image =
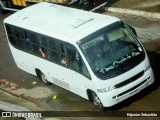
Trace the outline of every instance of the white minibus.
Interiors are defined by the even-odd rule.
[[[98,108],[102,110],[106,107],[112,106],[136,94],[153,83],[154,81],[154,77],[152,69],[150,65],[148,57],[145,50],[140,42],[139,42],[134,29],[119,19],[118,18],[91,12],[76,9],[49,3],[42,2],[19,11],[10,16],[4,20],[4,24],[9,46],[16,64],[20,69],[37,76],[46,84],[55,84],[76,94],[94,103]]]

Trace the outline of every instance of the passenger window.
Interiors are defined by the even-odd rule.
[[[68,65],[67,58],[65,54],[61,54],[61,63],[62,65],[67,66]]]
[[[21,38],[21,30],[18,28],[14,28],[13,35],[13,36],[17,38]]]
[[[25,30],[21,30],[21,39],[25,39],[24,40],[28,39],[28,34]]]
[[[17,46],[16,39],[14,37],[10,36],[9,35],[9,40],[12,45]]]
[[[14,31],[12,29],[14,28],[9,25],[6,25],[6,29],[8,34],[11,35],[12,35],[12,31]]]
[[[18,28],[15,27],[14,30],[13,35],[16,41],[17,45],[17,47],[19,47],[21,49],[25,50],[29,50],[30,49],[29,44],[28,42],[27,44],[27,38],[26,40],[27,35],[25,33],[22,29]]]
[[[60,51],[61,47],[60,49],[60,43],[53,38],[47,37],[43,37],[42,44],[45,48],[45,50],[47,54],[48,59],[51,61],[55,62],[59,62],[60,64]]]
[[[30,42],[32,46],[32,50],[33,54],[37,55],[43,58],[47,57],[46,56],[46,52],[45,54],[44,48],[41,43],[41,38],[38,34],[32,33],[30,33],[28,38],[29,44]]]
[[[48,39],[48,44],[50,49],[55,51],[59,51],[60,47],[60,43],[56,41],[53,39]]]
[[[79,71],[79,67],[76,61],[76,50],[74,48],[66,47],[66,51],[67,53],[69,66],[72,70]]]
[[[67,59],[67,57],[65,53],[64,47],[61,42],[60,47],[60,51],[61,49],[60,54],[60,56],[61,64],[65,66],[69,65],[68,64]]]
[[[33,43],[33,44],[40,45],[41,45],[41,38],[38,34],[30,33],[29,36],[29,41]]]
[[[31,45],[29,41],[28,34],[26,31],[22,30],[21,31],[21,36],[20,45],[21,49],[22,49],[29,52],[31,51]]]
[[[52,51],[50,51],[50,60],[54,62],[59,62],[59,57],[58,52]]]
[[[29,52],[31,51],[31,46],[28,39],[23,40],[23,39],[20,41],[21,45],[21,49],[22,49]]]
[[[21,39],[20,41],[21,33],[21,29],[19,29],[19,28],[8,25],[6,25],[7,32],[8,34],[9,40],[11,43],[12,44],[16,47],[20,47],[20,45]]]
[[[13,36],[14,37],[20,38],[20,33],[21,35],[20,31],[21,33],[20,29],[19,29],[16,27],[8,25],[6,25],[7,32],[8,34]]]

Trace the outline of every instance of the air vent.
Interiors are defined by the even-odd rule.
[[[130,78],[126,80],[125,81],[118,84],[113,87],[118,88],[119,88],[124,86],[136,80],[141,77],[144,73],[144,71],[141,71],[141,72]]]
[[[24,17],[23,20],[27,19],[29,17]]]
[[[134,90],[142,85],[146,82],[147,82],[147,79],[143,81],[137,85],[130,89],[117,95],[118,96],[111,97],[114,99],[118,97],[120,97]]]
[[[48,6],[51,8],[54,7],[55,8],[57,6],[53,5]]]
[[[95,19],[91,18],[88,18],[86,19],[78,19],[74,22],[72,22],[74,23],[68,26],[70,26],[74,28],[74,29],[79,27]]]

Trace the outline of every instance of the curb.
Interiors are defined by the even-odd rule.
[[[0,89],[0,93],[1,92],[6,95],[10,97],[11,98],[19,100],[31,105],[32,106],[36,106],[37,108],[37,105],[27,100],[21,98],[21,100],[18,96],[17,98],[17,95],[12,94],[7,91]],[[44,109],[39,109],[39,111],[42,110]],[[0,101],[1,101],[1,100],[0,99]],[[0,106],[0,108],[1,108],[1,107]],[[27,109],[28,109],[28,108],[27,107]]]
[[[109,7],[108,6],[107,11],[112,12],[121,13],[122,14],[126,14],[140,16],[148,18],[156,19],[160,19],[160,13],[153,12],[155,13],[151,12],[148,12],[137,10],[126,9],[120,8]]]

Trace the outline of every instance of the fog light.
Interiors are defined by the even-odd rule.
[[[148,80],[152,79],[151,78],[150,75],[147,79]]]

